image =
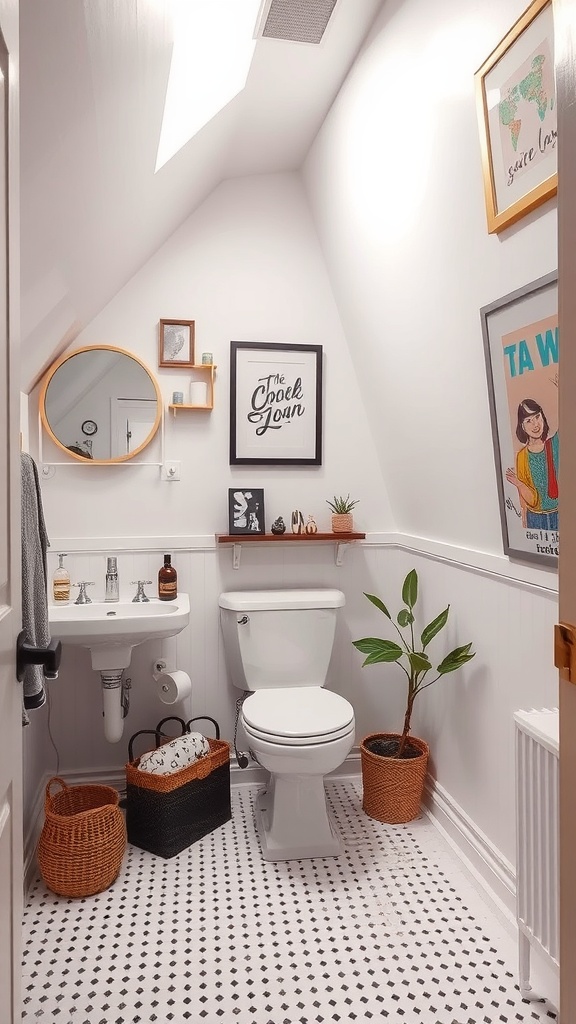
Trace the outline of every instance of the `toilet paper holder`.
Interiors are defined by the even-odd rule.
[[[173,670],[167,673],[167,664],[165,660],[159,659],[152,664],[152,675],[155,682],[158,696],[162,703],[172,705],[185,699],[191,692],[191,680],[188,674],[181,670]]]

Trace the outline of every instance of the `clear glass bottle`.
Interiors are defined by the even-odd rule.
[[[68,556],[63,553],[58,553],[59,565],[55,571],[52,579],[53,599],[56,604],[68,604],[70,600],[70,593],[71,585],[70,576],[64,565],[63,559]]]
[[[164,563],[158,574],[158,595],[159,599],[164,601],[175,600],[177,596],[177,571],[171,564],[171,554],[164,554]]]

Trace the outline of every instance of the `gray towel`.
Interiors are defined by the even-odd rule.
[[[31,456],[21,452],[21,529],[22,551],[22,623],[26,641],[36,646],[45,647],[50,643],[50,638],[47,595],[47,565],[46,552],[49,542],[45,526],[37,467]],[[23,684],[23,724],[29,724],[27,711],[40,707],[46,702],[43,666],[26,666]]]

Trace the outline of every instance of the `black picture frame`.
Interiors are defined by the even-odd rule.
[[[322,346],[309,345],[231,341],[230,357],[230,465],[302,465],[318,466],[322,464]]]
[[[237,487],[228,489],[228,507],[229,535],[265,534],[265,523],[264,490],[260,488],[242,488]]]
[[[504,552],[508,557],[552,568],[557,567],[559,550],[557,465],[558,459],[558,274],[554,271],[483,307],[480,311],[483,338],[499,506]],[[542,417],[541,427],[531,426],[529,417]],[[538,469],[538,458],[543,464]]]

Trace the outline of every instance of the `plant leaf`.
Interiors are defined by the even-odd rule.
[[[414,671],[418,673],[422,672],[426,672],[432,668],[432,664],[431,663],[424,653],[416,652],[410,652],[408,655],[411,666]]]
[[[437,671],[443,675],[457,670],[462,667],[465,663],[469,661],[475,656],[475,652],[469,653],[472,645],[473,644],[469,643],[450,652],[437,667]]]
[[[415,568],[409,572],[404,581],[402,589],[402,600],[411,610],[415,605],[417,600],[418,588],[418,578]]]
[[[402,648],[397,644],[392,641],[375,638],[364,638],[353,642],[353,645],[360,651],[368,655],[364,662],[362,667],[371,664],[383,662],[397,662],[403,653]]]
[[[365,593],[364,596],[370,601],[391,620],[391,616],[388,610],[381,600],[376,596]]]
[[[404,608],[398,613],[397,620],[398,624],[402,627],[405,627],[410,624],[414,621],[414,617],[408,609]]]
[[[421,640],[423,648],[425,649],[434,637],[443,629],[446,624],[448,617],[450,605],[448,605],[446,609],[442,612],[430,623],[425,627],[421,635]]]

